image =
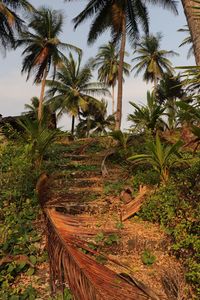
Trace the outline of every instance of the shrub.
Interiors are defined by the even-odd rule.
[[[187,281],[191,283],[196,291],[197,295],[200,296],[200,290],[199,286],[200,278],[200,265],[199,261],[200,257],[200,242],[199,238],[200,226],[200,221],[199,217],[200,213],[200,205],[199,201],[200,191],[200,161],[196,161],[190,168],[176,174],[174,181],[168,182],[168,186],[163,186],[156,190],[143,205],[140,215],[143,219],[160,223],[170,235],[172,237],[173,243],[172,248],[175,254],[183,260],[186,267],[186,275]]]

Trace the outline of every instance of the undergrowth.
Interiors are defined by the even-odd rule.
[[[160,186],[148,199],[143,206],[139,215],[144,219],[153,222],[159,222],[163,228],[171,237],[173,242],[172,249],[176,256],[182,260],[186,269],[186,280],[193,286],[198,298],[200,295],[200,242],[199,238],[200,226],[200,205],[199,201],[200,193],[200,162],[196,161],[191,167],[175,173],[175,175],[166,186]]]

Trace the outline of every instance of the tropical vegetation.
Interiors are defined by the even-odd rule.
[[[0,0],[0,32],[1,48],[7,57],[3,55],[1,59],[9,60],[10,50],[16,50],[15,55],[22,51],[22,72],[36,84],[41,85],[41,91],[26,100],[25,111],[19,116],[0,116],[0,297],[4,300],[47,299],[103,299],[107,300],[184,299],[198,300],[200,296],[199,232],[200,156],[200,77],[199,66],[185,66],[173,67],[177,52],[161,47],[162,34],[149,34],[151,19],[149,15],[149,4],[160,5],[177,13],[176,1],[170,0],[146,1],[90,1],[83,5],[83,10],[73,20],[75,29],[86,20],[93,19],[89,28],[88,43],[93,44],[107,29],[111,34],[106,42],[97,49],[97,53],[82,51],[77,37],[77,45],[68,44],[72,37],[64,34],[64,13],[48,7],[33,8],[34,1],[18,0]],[[189,25],[178,31],[187,32],[188,36],[180,45],[191,44],[196,61],[199,62],[198,45],[199,0],[182,1]],[[137,96],[137,89],[132,88],[135,73],[143,76],[144,86],[148,84],[147,97]],[[130,85],[124,97],[123,86],[127,81],[127,75]],[[118,93],[116,106],[114,90],[117,86]],[[20,97],[28,98],[22,89]],[[66,0],[64,8],[71,5]],[[59,128],[63,121],[66,128]],[[127,50],[135,55],[129,57]],[[122,108],[126,118],[122,118]],[[109,102],[112,96],[112,108]]]
[[[167,57],[172,56],[178,55],[177,53],[171,50],[169,51],[160,49],[160,43],[162,38],[161,34],[157,34],[156,36],[150,35],[143,37],[136,45],[136,49],[134,52],[134,54],[138,55],[131,60],[136,63],[132,70],[136,70],[136,77],[139,73],[144,72],[143,79],[148,82],[150,81],[154,83],[154,87],[156,88],[159,79],[162,79],[165,73],[172,75],[174,73],[174,69],[171,62]]]

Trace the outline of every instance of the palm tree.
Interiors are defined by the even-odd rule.
[[[113,130],[115,126],[115,119],[113,115],[111,115],[107,116],[107,104],[103,98],[101,101],[97,100],[93,100],[89,102],[86,111],[82,112],[80,116],[80,121],[76,128],[77,130],[78,135],[83,137],[85,136],[89,136],[90,132],[92,132],[92,134],[97,135],[107,134],[107,130]]]
[[[200,8],[200,1],[198,0],[182,0],[182,3],[183,7],[186,17],[188,25],[190,31],[194,49],[194,53],[196,62],[197,65],[200,66],[200,34],[199,19],[196,14],[197,11],[197,14]]]
[[[104,45],[99,48],[99,51],[95,58],[93,66],[95,67],[93,68],[98,68],[98,79],[102,82],[103,82],[112,88],[112,113],[113,115],[115,110],[114,107],[114,89],[118,79],[119,59],[119,52],[116,51],[116,45],[113,43],[109,42],[109,43]],[[130,66],[128,63],[124,62],[123,67],[123,72],[127,77],[129,74]]]
[[[169,74],[164,74],[164,75],[163,79],[161,79],[155,90],[155,95],[158,102],[166,107],[167,111],[168,121],[168,125],[169,129],[173,129],[176,125],[176,118],[178,110],[177,109],[176,103],[177,99],[181,100],[186,99],[188,99],[188,97],[182,86],[182,83],[179,75],[174,77]]]
[[[33,14],[29,23],[28,27],[34,32],[26,31],[21,34],[21,38],[17,41],[17,46],[25,46],[25,49],[21,55],[25,56],[22,63],[22,73],[27,72],[27,81],[32,73],[34,74],[34,83],[41,83],[41,92],[39,100],[38,115],[38,120],[42,120],[42,112],[43,102],[46,80],[48,74],[52,65],[53,65],[53,72],[55,76],[55,74],[57,65],[61,62],[63,55],[64,54],[60,51],[64,48],[68,48],[78,50],[77,48],[71,45],[62,42],[57,38],[62,31],[63,21],[63,16],[61,12],[43,7],[41,7],[38,11]]]
[[[129,102],[134,108],[135,110],[133,114],[129,114],[128,117],[128,121],[129,121],[133,122],[136,128],[140,130],[141,129],[145,129],[150,130],[153,134],[156,130],[156,129],[165,127],[166,125],[164,121],[161,117],[165,111],[165,107],[161,107],[156,101],[154,93],[150,93],[148,90],[147,95],[147,105],[143,105],[139,106],[133,102]]]
[[[184,28],[180,28],[178,31],[178,32],[182,32],[187,34],[187,35],[179,46],[180,47],[187,45],[190,45],[187,56],[188,60],[194,53],[194,49],[192,41],[192,39],[189,28],[188,29],[188,25],[185,25]]]
[[[93,43],[105,30],[110,28],[114,40],[120,41],[120,54],[118,76],[118,93],[117,102],[116,125],[116,129],[119,129],[121,125],[122,111],[122,103],[123,81],[123,67],[125,51],[126,41],[126,37],[128,36],[131,43],[138,37],[139,29],[139,24],[141,25],[145,32],[148,32],[148,14],[146,5],[147,4],[140,0],[116,0],[110,1],[90,0],[83,11],[74,19],[75,28],[87,19],[94,16],[91,27],[89,32],[88,41],[89,43]],[[164,8],[169,8],[175,12],[177,12],[175,2],[172,0],[149,0],[149,3],[160,4],[164,6]],[[73,1],[71,0],[65,0],[68,1]]]
[[[19,16],[18,12],[23,11],[29,12],[33,12],[34,10],[33,6],[27,1],[25,0],[0,0],[0,39],[3,50],[5,50],[8,48],[14,48],[16,35],[17,34],[21,31],[24,24],[23,20]]]
[[[58,111],[58,116],[60,116],[64,113],[69,113],[72,117],[72,126],[71,131],[73,135],[74,132],[75,119],[80,113],[80,111],[86,111],[89,102],[95,100],[94,95],[109,94],[107,88],[105,88],[104,84],[97,82],[91,82],[92,77],[91,66],[89,63],[81,67],[82,55],[78,54],[77,62],[70,52],[69,58],[63,58],[63,62],[58,68],[58,70],[55,76],[55,80],[47,80],[47,85],[49,88],[48,92],[49,102],[52,106],[54,111]]]
[[[137,63],[132,70],[136,70],[136,77],[139,73],[144,72],[143,79],[147,82],[154,82],[154,87],[156,87],[158,80],[162,78],[164,73],[166,72],[172,75],[174,71],[172,64],[167,58],[169,56],[179,55],[173,51],[161,50],[160,42],[162,38],[161,34],[158,33],[156,36],[152,35],[146,36],[142,38],[140,42],[136,44],[136,48],[135,52],[138,56],[132,59],[132,61]]]
[[[43,108],[42,123],[44,123],[49,129],[52,128],[56,128],[56,116],[54,112],[52,110],[50,106],[48,103],[44,103]],[[37,97],[32,97],[31,100],[31,104],[25,104],[25,109],[29,111],[23,114],[33,116],[33,119],[37,119],[39,103],[39,98]]]
[[[175,157],[176,155],[179,159],[181,157],[178,151],[179,151],[180,148],[183,142],[179,141],[173,145],[165,145],[161,143],[160,139],[158,134],[157,133],[155,142],[151,141],[148,145],[147,149],[148,153],[146,154],[141,154],[135,155],[129,158],[129,159],[139,163],[150,163],[156,171],[160,174],[160,178],[163,183],[167,182],[169,178],[169,172],[171,167],[176,163],[177,163],[177,159]]]

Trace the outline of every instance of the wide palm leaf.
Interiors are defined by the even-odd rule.
[[[0,0],[0,36],[1,46],[4,51],[8,48],[14,48],[16,40],[16,35],[21,31],[24,26],[24,22],[21,18],[19,14],[21,11],[32,12],[34,11],[34,7],[28,1],[24,0]]]

